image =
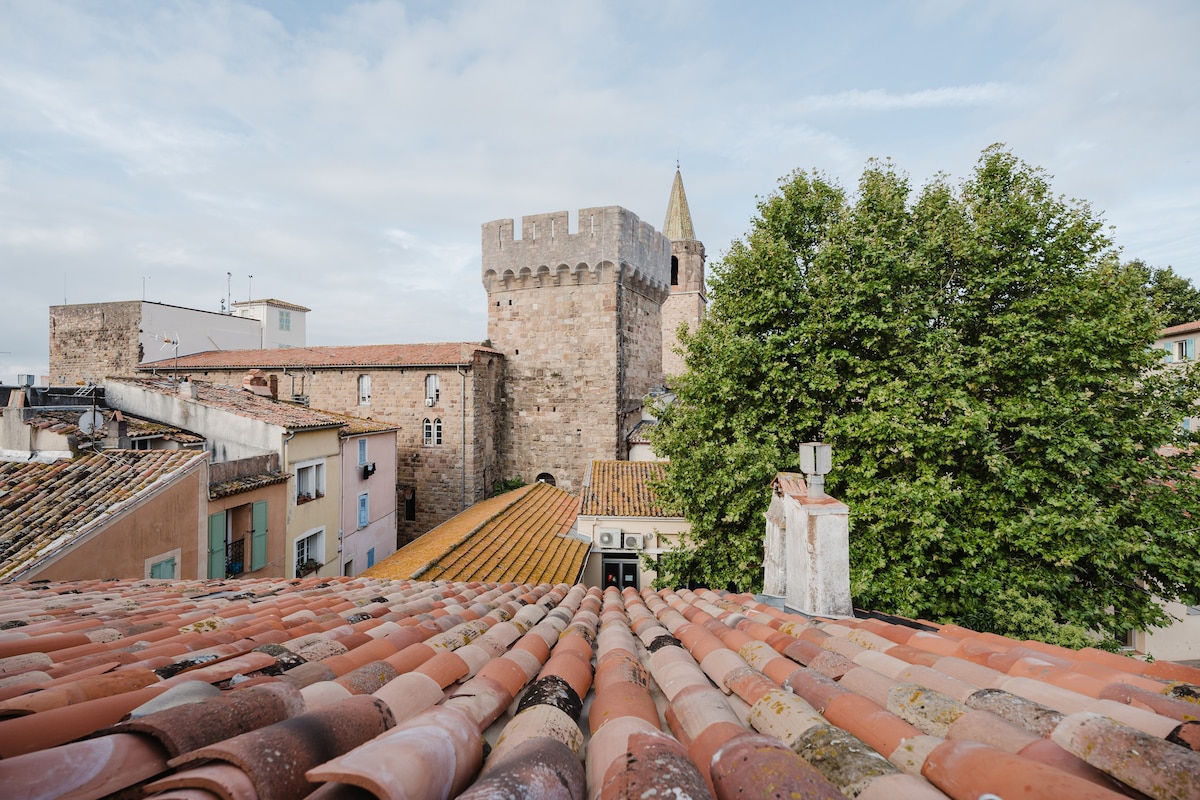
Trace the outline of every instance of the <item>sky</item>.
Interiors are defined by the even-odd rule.
[[[852,190],[870,158],[892,159],[918,189],[941,172],[957,183],[969,175],[984,148],[1000,141],[1022,160],[1047,170],[1055,193],[1089,202],[1110,226],[1124,258],[1171,267],[1200,287],[1200,3],[1189,0],[913,0],[844,2],[727,2],[692,0],[441,2],[0,0],[0,382],[47,374],[49,306],[139,299],[215,311],[231,300],[274,298],[306,306],[308,345],[484,340],[487,300],[480,281],[480,225],[494,220],[567,209],[619,204],[661,229],[676,163],[681,169],[696,231],[713,263],[747,230],[758,201],[795,169],[817,170]]]

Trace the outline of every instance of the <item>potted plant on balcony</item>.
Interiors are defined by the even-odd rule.
[[[306,561],[296,566],[296,577],[301,578],[318,571],[324,564],[311,558]]]

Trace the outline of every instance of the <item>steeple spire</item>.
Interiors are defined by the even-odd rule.
[[[684,189],[678,163],[671,191],[665,221],[663,227],[663,234],[671,241],[695,241],[696,238]]]

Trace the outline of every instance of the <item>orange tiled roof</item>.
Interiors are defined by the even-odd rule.
[[[581,513],[588,516],[627,517],[681,517],[679,513],[662,505],[652,489],[652,483],[665,479],[667,465],[665,462],[643,461],[633,462],[627,461],[593,460],[590,465],[588,479],[584,488]]]
[[[535,483],[479,503],[435,528],[363,573],[369,577],[468,581],[575,582],[581,573],[591,543],[566,536],[578,514],[579,500],[564,491],[544,483]]]
[[[452,342],[439,343],[304,347],[249,350],[210,351],[145,363],[139,366],[140,370],[173,368],[188,369],[308,368],[427,366],[449,366],[470,364],[476,351],[499,355],[500,351],[474,343]]]
[[[114,515],[128,503],[160,481],[205,459],[208,454],[184,450],[160,450],[142,451],[106,450],[102,452],[47,464],[28,462],[0,461],[0,580],[10,577],[70,544],[85,527],[107,515]]]
[[[507,797],[542,788],[552,797],[881,798],[931,799],[991,797],[1066,800],[1196,798],[1200,788],[1195,692],[1200,670],[1162,660],[1151,664],[1094,649],[1077,651],[881,615],[831,620],[790,613],[750,597],[706,590],[603,590],[584,586],[400,581],[354,578],[62,582],[0,585],[0,656],[5,690],[0,701],[0,783],[10,797],[112,796],[252,796]],[[431,784],[430,763],[444,768]]]
[[[1167,337],[1183,333],[1195,331],[1200,331],[1200,321],[1193,321],[1169,327],[1162,330],[1159,334],[1159,338]]]

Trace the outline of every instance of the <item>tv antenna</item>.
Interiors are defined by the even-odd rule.
[[[160,350],[166,350],[172,347],[174,351],[175,369],[176,373],[178,369],[178,353],[180,341],[177,330],[176,332],[165,332],[161,335],[151,333],[151,337],[162,342]],[[172,374],[172,380],[176,380],[176,375]]]

